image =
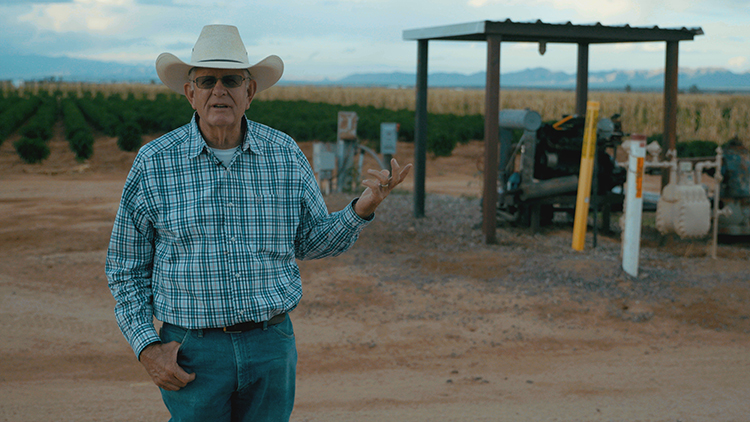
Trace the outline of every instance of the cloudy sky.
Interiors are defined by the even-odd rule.
[[[485,20],[541,21],[551,23],[590,24],[673,27],[701,27],[705,34],[694,41],[680,43],[679,66],[688,68],[721,67],[739,73],[750,72],[750,0],[292,0],[225,1],[221,0],[0,0],[0,54],[62,56],[139,64],[153,63],[159,53],[170,52],[187,61],[192,47],[203,25],[221,22],[238,26],[251,60],[257,61],[270,54],[278,54],[285,62],[287,80],[337,79],[353,73],[402,71],[413,73],[416,67],[416,42],[402,40],[403,30]],[[594,46],[590,48],[590,71],[619,69],[650,70],[664,67],[664,43]],[[541,66],[556,71],[575,72],[576,46],[550,44],[544,57],[539,55],[537,45],[525,43],[502,43],[501,72],[515,71]],[[430,72],[457,72],[467,74],[485,70],[486,45],[482,42],[431,42],[430,47]]]

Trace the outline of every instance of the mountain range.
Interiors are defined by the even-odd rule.
[[[61,57],[57,58],[32,55],[1,55],[0,80],[53,80],[96,82],[126,82],[159,83],[153,65],[135,65]],[[750,72],[737,73],[721,68],[706,68],[690,69],[684,68],[679,71],[679,88],[685,90],[750,92]],[[664,86],[664,70],[612,70],[589,72],[589,88],[604,90],[662,90]],[[507,88],[556,89],[573,89],[576,83],[576,75],[542,68],[534,68],[501,74],[501,86]],[[415,73],[393,72],[389,73],[363,73],[353,74],[340,79],[328,79],[313,82],[307,81],[282,80],[281,84],[292,85],[304,85],[412,87],[416,83]],[[429,87],[479,88],[485,85],[485,71],[471,74],[451,73],[431,73],[428,77]]]
[[[678,89],[705,91],[739,91],[750,92],[750,72],[739,74],[720,68],[702,68],[698,69],[679,69]],[[589,72],[589,88],[604,90],[662,90],[664,86],[664,70],[612,70],[606,71]],[[574,89],[576,84],[576,75],[563,72],[556,72],[543,68],[532,68],[514,72],[502,73],[500,79],[502,87],[511,88],[556,89]],[[355,74],[336,81],[326,81],[326,83],[349,86],[414,86],[416,79],[415,74],[394,72],[388,73]],[[478,72],[469,75],[456,73],[436,73],[428,75],[428,85],[435,87],[455,87],[474,88],[485,87],[486,72]]]

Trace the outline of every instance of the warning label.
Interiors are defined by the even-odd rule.
[[[643,183],[644,165],[644,157],[639,157],[637,158],[636,181],[636,198],[642,198]]]

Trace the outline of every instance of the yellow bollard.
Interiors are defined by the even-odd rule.
[[[588,101],[586,113],[584,135],[581,158],[579,176],[579,182],[575,212],[572,246],[574,250],[580,251],[584,250],[590,200],[593,170],[596,148],[596,132],[600,103],[593,101]]]

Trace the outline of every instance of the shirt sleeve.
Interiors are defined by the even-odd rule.
[[[147,345],[161,341],[153,323],[153,295],[151,287],[154,251],[154,230],[145,205],[142,168],[137,159],[126,181],[118,211],[116,216],[108,249],[105,270],[108,280],[108,285],[116,302],[115,307],[115,317],[120,329],[137,357]]]
[[[360,232],[372,221],[374,215],[366,219],[361,218],[354,210],[353,206],[356,202],[356,199],[341,210],[333,213],[329,213],[326,205],[309,163],[300,150],[298,154],[298,160],[302,174],[301,180],[303,196],[300,221],[295,240],[295,254],[298,259],[315,259],[338,255],[349,249],[357,240]]]

